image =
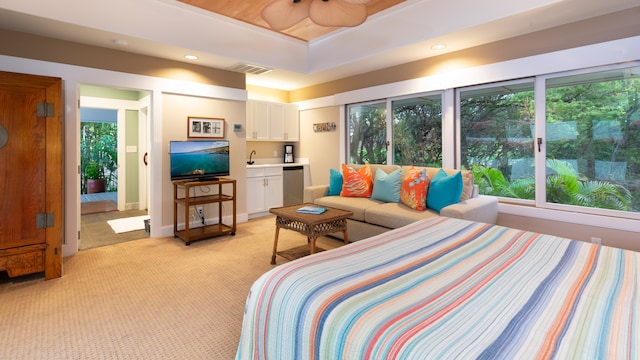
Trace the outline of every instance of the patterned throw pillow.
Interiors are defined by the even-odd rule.
[[[414,167],[411,167],[403,179],[400,196],[400,201],[404,204],[414,209],[422,211],[426,209],[426,201],[430,180],[425,169],[418,170]]]
[[[364,165],[361,169],[357,171],[351,167],[347,166],[346,164],[342,164],[343,185],[340,195],[344,197],[370,197],[372,193],[373,183],[373,179],[371,170],[368,164]]]

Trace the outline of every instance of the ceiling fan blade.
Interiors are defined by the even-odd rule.
[[[331,0],[327,1],[317,0],[312,0],[309,10],[309,18],[315,23],[322,26],[333,27],[353,27],[361,24],[367,19],[367,10],[366,5],[354,5],[341,0]]]
[[[295,3],[291,0],[274,0],[262,9],[261,16],[267,23],[271,29],[278,30],[284,30],[296,24],[306,18],[309,14],[310,1],[303,1]]]

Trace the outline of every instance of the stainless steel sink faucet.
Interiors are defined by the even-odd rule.
[[[251,150],[253,151],[251,152],[249,161],[247,161],[247,164],[252,165],[250,164],[254,164],[254,161],[251,160],[253,154],[256,154],[256,151],[255,150]]]

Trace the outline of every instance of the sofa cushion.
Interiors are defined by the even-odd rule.
[[[315,200],[314,203],[318,205],[332,207],[353,212],[354,215],[349,218],[360,221],[365,221],[365,212],[372,207],[378,206],[379,204],[383,204],[383,202],[369,198],[361,197],[353,197],[331,196],[325,196]]]
[[[386,227],[389,228],[396,228],[401,227],[422,219],[439,216],[437,213],[429,209],[422,211],[412,209],[400,203],[384,203],[367,209],[365,215],[365,221],[368,223]]]
[[[373,178],[370,167],[366,165],[357,170],[345,164],[342,164],[343,185],[340,195],[346,197],[370,197],[372,193],[373,183]]]
[[[329,190],[327,195],[329,196],[333,196],[340,195],[342,189],[343,181],[343,177],[341,172],[337,170],[333,169],[330,169],[330,179]]]
[[[400,198],[401,180],[401,170],[397,169],[389,174],[385,173],[382,169],[378,168],[376,171],[374,179],[373,191],[371,197],[373,199],[385,202],[398,202]]]
[[[463,190],[463,185],[461,172],[455,172],[454,174],[448,175],[442,168],[434,177],[431,182],[427,198],[427,206],[432,209],[438,212],[446,206],[460,202],[461,195]]]
[[[400,198],[401,202],[413,209],[420,210],[426,210],[426,199],[430,181],[425,168],[417,169],[419,168],[411,167],[406,171],[404,171],[402,179],[402,184]]]

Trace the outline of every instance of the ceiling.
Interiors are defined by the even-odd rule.
[[[202,9],[267,29],[271,30],[267,23],[261,18],[261,10],[274,0],[231,1],[191,0],[178,0],[181,2],[198,7]],[[335,27],[327,27],[317,25],[307,18],[299,23],[287,29],[278,32],[282,34],[286,35],[306,41],[312,40],[339,29]],[[367,6],[367,14],[370,16],[405,1],[406,0],[371,0]]]
[[[186,62],[185,54],[198,55],[196,64],[229,70],[239,64],[251,64],[274,70],[260,75],[247,75],[247,84],[286,90],[294,90],[325,82],[492,42],[638,6],[638,0],[445,0],[407,0],[370,15],[362,25],[353,28],[331,29],[325,34],[316,33],[307,36],[283,34],[252,24],[250,20],[239,20],[176,0],[62,0],[52,1],[30,0],[0,0],[0,28]],[[266,0],[245,1],[209,0],[233,11],[235,3],[240,7],[235,11],[248,13],[255,20],[262,9],[257,4]],[[447,44],[444,50],[433,50],[432,45]]]

